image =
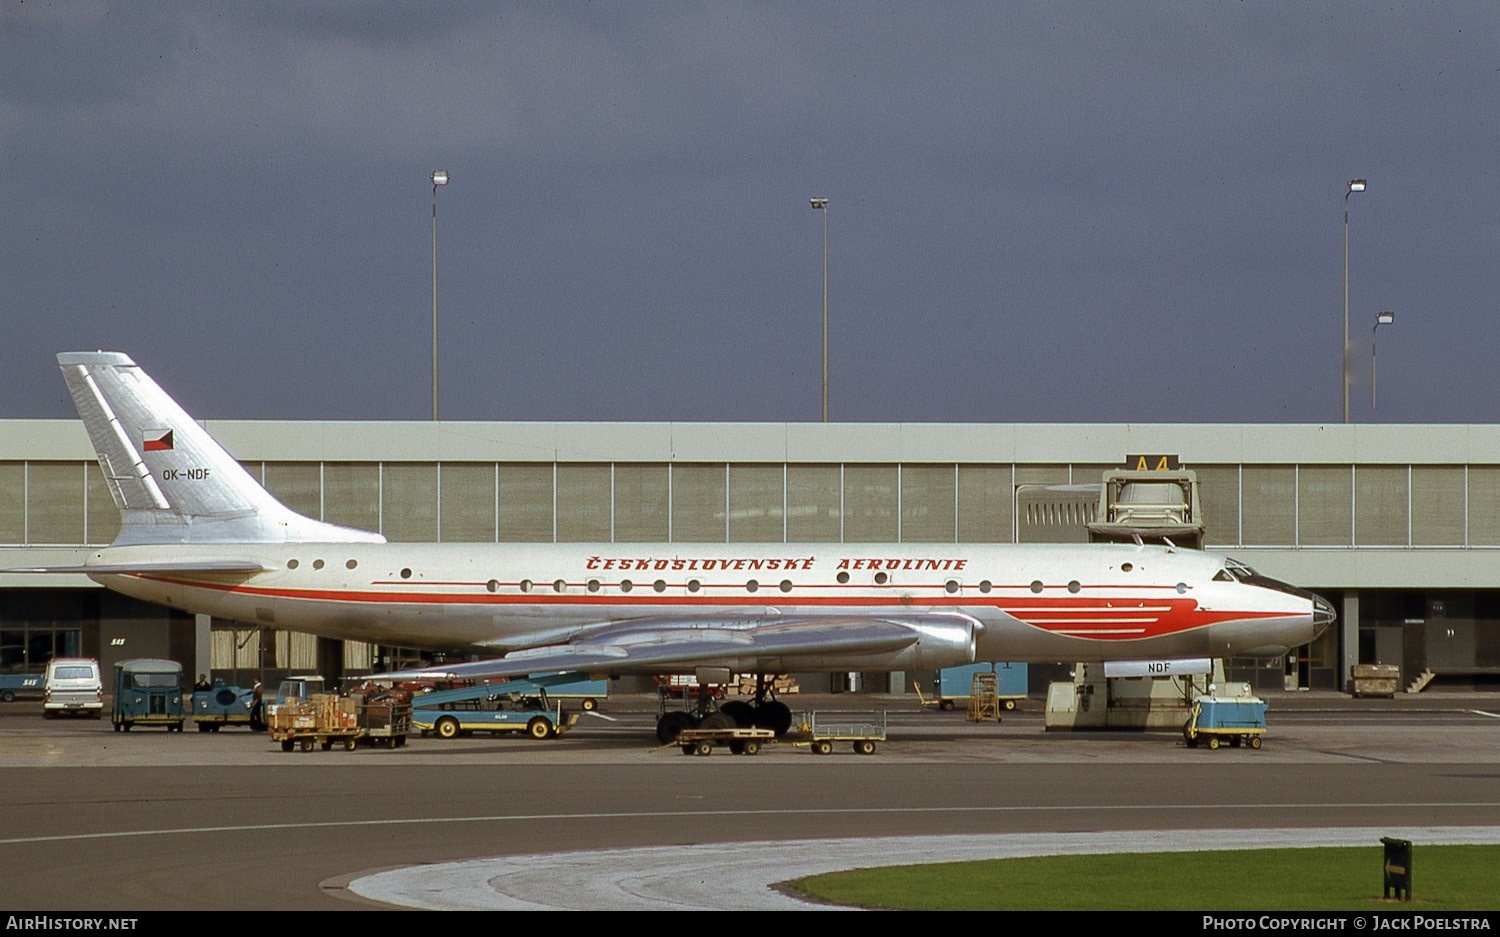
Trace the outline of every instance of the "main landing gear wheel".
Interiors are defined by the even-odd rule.
[[[737,700],[722,704],[718,711],[734,720],[734,727],[752,727],[755,723],[755,707],[743,701]],[[708,727],[705,721],[704,728]]]
[[[676,741],[681,732],[696,727],[697,721],[692,715],[684,711],[672,711],[666,713],[658,720],[656,730],[659,743],[666,745]]]
[[[721,710],[720,712],[713,713],[707,716],[700,722],[698,728],[706,730],[730,730],[738,728],[740,724],[734,716]]]
[[[782,738],[790,729],[792,722],[792,712],[789,706],[779,701],[767,701],[756,708],[754,716],[754,727],[759,728],[771,729],[777,738]]]
[[[534,739],[541,740],[549,738],[552,733],[552,727],[548,720],[542,717],[534,717],[528,722],[527,731],[530,737]]]
[[[435,729],[439,737],[445,739],[451,739],[456,737],[459,733],[459,724],[456,719],[450,718],[442,718],[436,724]]]

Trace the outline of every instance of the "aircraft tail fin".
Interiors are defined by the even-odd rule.
[[[324,523],[293,512],[262,488],[227,451],[125,354],[101,351],[61,353],[57,360],[94,447],[106,482],[121,514],[122,528],[114,544],[268,542],[385,542],[379,534]]]

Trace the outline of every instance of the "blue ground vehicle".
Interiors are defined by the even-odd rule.
[[[553,676],[519,679],[423,694],[413,697],[411,726],[424,736],[435,734],[441,738],[452,738],[477,732],[523,732],[533,739],[553,738],[571,728],[579,718],[579,713],[563,713],[560,702],[554,706],[547,693],[551,685],[575,686],[581,678],[576,674],[562,674]]]
[[[599,701],[607,698],[609,693],[609,681],[605,679],[586,679],[579,675],[573,675],[578,678],[565,683],[547,683],[547,696],[554,702],[565,700],[577,700],[579,708],[586,712],[594,712],[598,707]],[[534,681],[543,679],[542,675],[532,675],[529,679]]]
[[[162,725],[169,731],[181,732],[185,718],[182,683],[182,666],[175,661],[154,659],[135,659],[116,663],[114,667],[114,706],[112,716],[115,732],[128,731],[135,725]]]
[[[19,696],[25,694],[40,696],[43,689],[43,675],[39,673],[0,673],[0,702],[12,702]]]
[[[253,689],[225,685],[222,680],[216,679],[211,689],[195,691],[192,695],[192,718],[200,732],[216,732],[225,726],[242,726],[254,730],[251,717],[254,693]]]
[[[939,671],[934,689],[934,701],[938,708],[944,711],[952,711],[959,702],[967,703],[970,698],[976,674],[995,674],[996,703],[1005,710],[1014,710],[1018,701],[1027,697],[1028,665],[1023,662],[979,662],[971,664],[945,668]]]

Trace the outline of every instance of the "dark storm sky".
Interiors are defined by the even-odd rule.
[[[1494,422],[1500,419],[1500,250],[1500,6],[1490,3],[137,3],[0,1],[0,258],[0,417],[73,417],[53,355],[95,347],[129,352],[195,415],[204,418],[424,419],[430,415],[431,170],[452,172],[438,199],[444,419],[813,421],[819,418],[823,219],[807,198],[829,197],[832,419],[862,421],[1339,422],[1344,196],[1348,179],[1367,177],[1369,190],[1350,197],[1352,402],[1355,421]],[[1385,308],[1398,320],[1379,332],[1379,410],[1369,408],[1370,328]]]

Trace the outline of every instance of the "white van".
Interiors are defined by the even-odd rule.
[[[43,694],[43,713],[45,718],[54,718],[61,713],[82,713],[97,719],[102,717],[102,680],[97,659],[59,658],[48,662],[45,674]]]

